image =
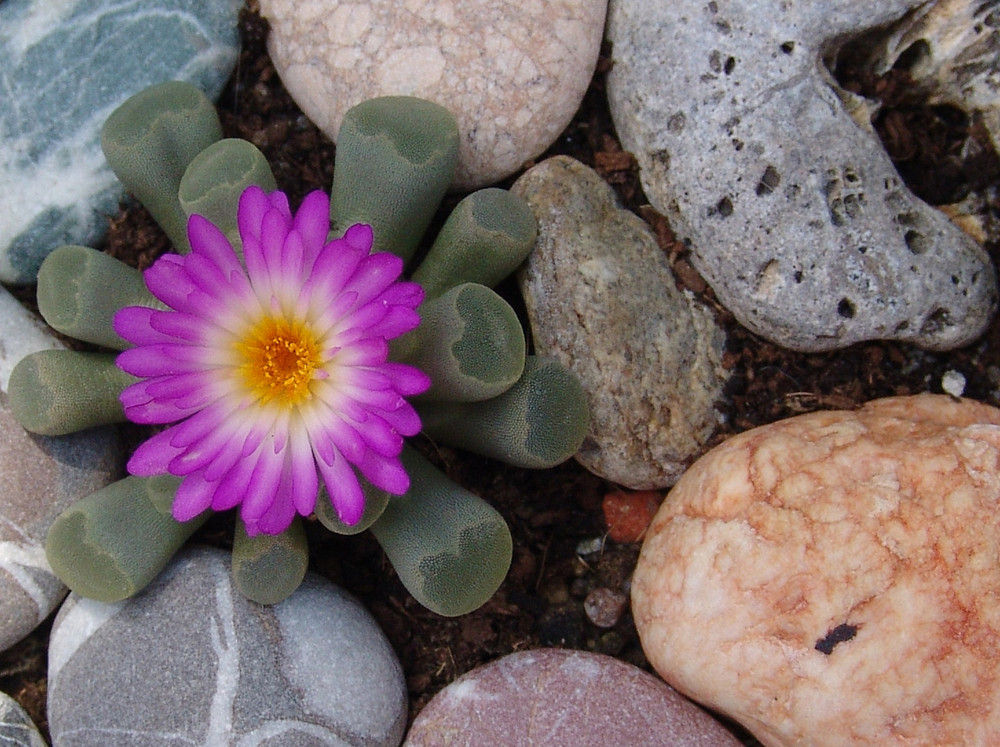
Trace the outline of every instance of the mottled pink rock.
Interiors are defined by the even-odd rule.
[[[607,0],[427,0],[260,0],[261,11],[271,24],[268,48],[282,81],[308,117],[335,141],[346,110],[367,99],[385,95],[411,95],[428,99],[449,109],[457,118],[461,137],[456,186],[473,188],[499,181],[545,150],[562,132],[578,108],[592,76],[597,61],[607,5]]]
[[[604,655],[560,649],[542,649],[511,654],[467,673],[438,693],[417,716],[403,745],[411,747],[480,747],[487,745],[555,747],[653,745],[716,747],[738,746],[739,742],[712,717],[653,676],[622,661]]]
[[[1000,409],[936,394],[873,401],[856,412],[815,412],[751,430],[724,442],[695,463],[671,490],[650,527],[633,580],[633,613],[648,659],[667,682],[695,700],[739,720],[767,745],[873,744],[996,745],[1000,737]]]

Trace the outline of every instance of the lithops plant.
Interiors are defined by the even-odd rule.
[[[190,86],[169,82],[131,98],[106,121],[102,142],[111,167],[160,222],[176,248],[143,273],[93,249],[71,245],[52,251],[39,272],[38,307],[52,328],[114,352],[46,351],[23,359],[10,377],[11,408],[28,431],[52,435],[125,420],[166,428],[154,432],[131,456],[128,477],[79,501],[53,524],[46,549],[51,565],[71,589],[101,601],[117,601],[142,590],[213,511],[239,506],[232,565],[237,586],[255,602],[277,603],[298,587],[308,563],[304,519],[314,519],[336,534],[371,530],[409,590],[423,605],[443,615],[463,615],[492,596],[510,567],[511,537],[503,518],[483,500],[449,480],[403,438],[425,430],[438,440],[528,468],[555,466],[576,452],[585,435],[589,415],[580,383],[556,361],[528,355],[523,331],[510,305],[491,288],[523,260],[535,240],[535,225],[528,206],[502,189],[481,189],[459,202],[409,281],[401,278],[445,193],[457,160],[457,127],[446,109],[416,98],[392,97],[366,101],[350,111],[341,130],[331,197],[314,191],[293,214],[260,151],[243,140],[223,140],[214,108]]]

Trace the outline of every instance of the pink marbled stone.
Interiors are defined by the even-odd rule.
[[[541,649],[514,653],[469,672],[438,693],[417,716],[404,743],[404,747],[480,747],[484,745],[566,747],[605,745],[616,747],[659,744],[681,747],[736,747],[740,743],[716,720],[653,676],[622,661],[604,655],[559,649]]]
[[[857,411],[816,412],[760,427],[731,438],[697,461],[673,487],[650,526],[633,579],[632,600],[636,625],[649,660],[666,681],[695,700],[739,720],[767,745],[1000,745],[1000,410],[980,403],[928,394],[872,401]]]
[[[607,0],[592,0],[384,0],[353,2],[340,0],[260,0],[261,13],[270,21],[269,51],[282,81],[308,117],[335,141],[346,110],[367,99],[387,95],[408,95],[426,98],[449,109],[458,121],[461,140],[456,186],[469,189],[493,183],[510,174],[548,147],[566,127],[582,100],[594,70],[602,38]]]

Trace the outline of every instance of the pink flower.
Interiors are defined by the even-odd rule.
[[[240,197],[238,217],[245,267],[220,229],[198,214],[189,219],[190,255],[166,254],[144,273],[148,289],[169,308],[125,307],[114,316],[116,333],[136,346],[118,355],[117,366],[142,380],[126,388],[120,396],[128,419],[141,424],[174,424],[143,442],[127,464],[130,474],[146,476],[168,473],[183,477],[173,504],[173,517],[183,522],[210,508],[221,511],[238,505],[249,535],[285,531],[296,514],[312,514],[321,477],[340,519],[348,525],[359,522],[365,502],[354,467],[375,486],[394,494],[406,493],[410,481],[399,459],[404,437],[418,433],[422,424],[406,397],[426,390],[430,379],[414,367],[387,361],[388,341],[413,329],[420,323],[416,310],[424,295],[418,284],[398,281],[403,261],[389,253],[370,254],[373,231],[360,223],[329,243],[329,200],[321,191],[309,194],[293,218],[285,194],[249,187]]]

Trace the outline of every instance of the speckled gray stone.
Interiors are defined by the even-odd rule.
[[[0,692],[0,743],[6,747],[45,747],[45,742],[32,720],[20,705],[5,693]]]
[[[38,436],[27,433],[14,418],[7,406],[7,384],[14,365],[27,353],[60,346],[51,333],[10,294],[0,288],[0,650],[6,649],[28,634],[50,614],[66,594],[66,589],[52,571],[45,557],[44,542],[49,526],[62,511],[80,498],[104,486],[120,474],[122,460],[119,442],[113,430],[102,428],[59,437]]]
[[[567,156],[556,156],[535,166],[519,178],[511,190],[529,203],[538,223],[538,240],[519,278],[537,352],[556,356],[577,375],[587,394],[591,417],[589,434],[575,458],[590,471],[626,487],[642,489],[671,486],[701,449],[718,424],[717,404],[727,377],[720,364],[725,339],[710,313],[688,293],[677,290],[673,273],[649,226],[635,214],[620,208],[611,187],[594,171]]]
[[[607,28],[615,59],[607,81],[611,112],[624,147],[637,155],[644,189],[655,208],[668,217],[679,236],[692,242],[692,261],[725,305],[746,327],[780,345],[805,351],[837,349],[865,339],[900,339],[938,350],[967,344],[984,330],[996,308],[996,274],[984,250],[943,216],[908,192],[871,128],[855,123],[824,63],[839,43],[876,25],[891,23],[922,1],[791,3],[780,0],[677,0],[611,0]]]
[[[105,747],[109,744],[178,744],[304,747],[319,745],[393,746],[402,741],[407,711],[406,686],[398,659],[373,619],[356,600],[326,580],[309,573],[300,588],[282,603],[264,608],[243,598],[231,583],[228,552],[196,547],[183,551],[149,587],[128,601],[109,605],[71,595],[54,620],[49,652],[49,725],[54,743],[63,747]]]
[[[605,655],[560,649],[541,649],[514,653],[469,672],[439,692],[416,717],[404,743],[408,747],[479,747],[484,745],[568,747],[583,745],[670,745],[677,747],[735,747],[741,743],[713,718],[658,679],[622,661]]]
[[[168,80],[184,80],[196,84],[214,98],[221,90],[236,60],[238,0],[136,0],[128,3],[117,0],[6,0],[0,4],[0,87],[4,102],[0,114],[0,280],[12,283],[33,282],[43,257],[61,244],[93,245],[105,235],[108,215],[114,214],[124,191],[104,160],[99,141],[100,128],[110,112],[131,95],[148,86]]]

